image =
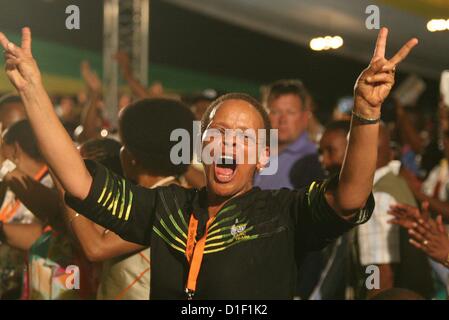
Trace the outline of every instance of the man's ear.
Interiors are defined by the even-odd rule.
[[[264,169],[268,164],[270,156],[270,149],[269,147],[265,147],[265,149],[260,152],[259,155],[258,161],[256,167],[258,172]]]

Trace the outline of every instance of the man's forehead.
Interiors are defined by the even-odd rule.
[[[210,119],[211,123],[238,124],[243,128],[248,127],[248,128],[261,125],[259,126],[263,127],[263,121],[262,117],[255,107],[247,101],[235,99],[231,99],[223,102],[218,105],[211,111],[209,119]]]

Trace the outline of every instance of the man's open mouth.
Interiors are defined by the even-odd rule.
[[[226,183],[230,181],[231,181],[235,174],[237,167],[237,163],[235,157],[231,156],[220,156],[214,165],[215,176],[219,183]]]

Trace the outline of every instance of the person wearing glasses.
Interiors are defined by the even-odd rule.
[[[390,61],[384,58],[388,29],[381,29],[371,63],[361,74],[356,82],[354,95],[355,103],[346,157],[339,177],[319,183],[315,181],[303,190],[263,190],[253,186],[254,173],[267,165],[270,147],[257,148],[258,144],[244,136],[229,135],[224,141],[219,136],[203,142],[203,148],[213,147],[213,162],[204,164],[207,184],[203,189],[188,189],[173,185],[151,189],[136,186],[132,181],[119,177],[97,163],[83,160],[55,114],[52,104],[42,83],[40,72],[31,52],[31,32],[29,28],[23,28],[21,47],[12,43],[0,32],[0,42],[5,51],[6,74],[23,99],[29,119],[44,157],[66,192],[66,202],[76,211],[128,241],[151,247],[151,299],[291,299],[294,294],[298,256],[305,252],[322,248],[335,238],[369,219],[374,206],[371,191],[377,156],[377,144],[381,106],[393,86],[396,67],[417,43],[417,39],[410,39]],[[270,122],[264,108],[255,100],[247,95],[234,93],[223,96],[212,103],[202,119],[202,132],[251,129],[259,133],[259,129],[270,129]],[[249,155],[257,151],[257,162],[238,161],[233,157],[241,151]]]

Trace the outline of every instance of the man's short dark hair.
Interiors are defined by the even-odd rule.
[[[325,132],[336,131],[341,131],[345,136],[349,133],[350,129],[351,122],[348,120],[336,120],[338,121],[333,121],[327,124],[325,128]]]
[[[267,99],[267,103],[284,95],[291,94],[298,96],[301,102],[303,110],[306,106],[307,102],[307,97],[309,94],[302,81],[298,80],[288,79],[282,79],[284,80],[279,80],[270,84],[268,87]]]
[[[119,118],[119,125],[122,142],[131,152],[145,169],[149,170],[151,173],[163,176],[180,175],[184,174],[187,170],[189,164],[173,164],[170,158],[170,150],[179,142],[175,141],[170,141],[170,136],[173,130],[178,129],[185,129],[189,133],[190,141],[190,159],[192,159],[193,122],[195,119],[193,114],[186,105],[179,101],[173,99],[161,98],[152,98],[137,101],[131,104],[122,111]]]
[[[269,137],[271,128],[271,123],[268,114],[266,110],[259,101],[247,94],[241,93],[230,93],[221,96],[210,104],[203,116],[201,122],[201,133],[204,133],[208,126],[211,120],[210,117],[213,110],[224,102],[230,100],[240,100],[248,102],[252,106],[254,107],[256,111],[260,114],[263,120],[264,125],[264,129],[266,129],[266,145],[268,146],[270,145],[270,141]]]
[[[8,104],[17,103],[23,104],[21,97],[15,94],[7,94],[0,97],[0,110],[6,105]]]
[[[42,157],[36,141],[34,133],[28,120],[22,120],[15,123],[5,131],[3,139],[6,144],[11,145],[17,143],[26,154],[32,158],[36,160],[42,160]]]

